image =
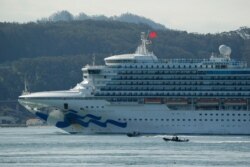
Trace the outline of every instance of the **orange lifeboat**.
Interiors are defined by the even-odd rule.
[[[166,99],[165,104],[170,105],[187,105],[188,104],[188,100],[186,99]]]
[[[197,100],[197,103],[195,103],[199,106],[215,106],[219,105],[219,100],[217,99],[201,99]]]
[[[144,101],[145,104],[161,104],[162,103],[162,99],[160,98],[145,98]]]
[[[235,106],[247,105],[247,100],[245,99],[228,99],[224,101],[224,105],[228,105],[226,106],[230,105]]]

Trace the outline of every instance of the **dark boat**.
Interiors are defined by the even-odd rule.
[[[134,132],[130,133],[127,133],[127,136],[130,137],[135,137],[140,136],[140,133],[138,132]]]
[[[187,142],[190,140],[188,139],[181,139],[176,136],[175,137],[169,138],[164,137],[163,139],[164,141],[168,141],[181,142]]]

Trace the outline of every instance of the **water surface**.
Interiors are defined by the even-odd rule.
[[[166,142],[162,140],[162,136],[156,136],[128,137],[124,135],[70,135],[54,127],[31,127],[27,128],[0,128],[0,167],[17,167],[21,166],[26,167],[62,167],[102,166],[127,166],[166,167],[187,167],[191,166],[208,167],[213,167],[217,166],[222,167],[239,166],[250,167],[250,136],[180,136],[185,138],[189,138],[190,142],[184,143]]]

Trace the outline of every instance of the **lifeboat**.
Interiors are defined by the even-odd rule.
[[[145,104],[161,104],[162,103],[162,99],[160,98],[145,98],[144,101]]]
[[[196,104],[199,106],[215,106],[219,105],[219,99],[200,99],[198,100],[197,100]]]
[[[228,99],[224,101],[224,105],[228,105],[226,106],[230,105],[237,106],[243,105],[247,105],[247,100],[245,99]]]
[[[165,104],[170,105],[187,105],[188,104],[188,100],[186,99],[166,99]]]

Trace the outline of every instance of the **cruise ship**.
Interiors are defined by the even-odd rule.
[[[151,42],[146,33],[141,33],[141,43],[134,54],[128,54],[116,55],[105,58],[105,65],[87,65],[82,68],[83,74],[83,81],[77,84],[73,89],[62,91],[52,91],[29,93],[26,92],[19,97],[19,102],[28,110],[51,125],[58,127],[69,133],[96,134],[125,134],[135,132],[142,134],[213,134],[226,135],[239,134],[250,135],[250,113],[249,109],[250,87],[250,70],[247,66],[246,62],[234,60],[230,58],[231,50],[228,46],[220,45],[218,54],[212,54],[209,59],[159,59],[151,52],[146,48]]]

